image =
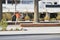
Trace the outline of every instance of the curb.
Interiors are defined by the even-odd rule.
[[[0,36],[26,36],[37,35],[60,35],[60,33],[39,33],[37,34],[1,34]]]

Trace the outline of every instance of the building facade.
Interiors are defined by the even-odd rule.
[[[40,1],[39,2],[39,12],[45,12],[47,9],[47,12],[56,12],[60,12],[59,8],[60,10],[60,0],[42,0]],[[34,12],[34,0],[17,0],[16,11],[22,12],[26,12],[24,11],[28,10],[28,12]],[[3,7],[3,12],[15,12],[15,2],[13,1],[12,3],[12,0],[3,0],[3,5],[2,3]],[[57,10],[58,10],[59,11],[57,11]]]
[[[27,18],[31,17],[30,18],[32,21],[34,17],[34,0],[17,0],[17,1],[16,5],[15,2],[11,0],[3,0],[2,4],[3,2],[2,7],[3,13],[7,12],[11,12],[12,13],[16,12],[16,11],[21,13],[24,17],[25,19],[26,14],[23,13],[30,13],[28,15],[29,17]],[[39,16],[40,14],[39,18],[40,20],[44,20],[45,15],[46,17],[46,12],[49,13],[49,17],[54,19],[55,21],[58,14],[56,13],[60,13],[60,0],[41,0],[37,3],[39,4],[38,8],[39,6]],[[31,13],[32,13],[32,14],[31,15]]]

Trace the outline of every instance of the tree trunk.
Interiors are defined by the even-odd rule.
[[[39,14],[38,11],[38,0],[34,0],[34,23],[38,23]]]
[[[2,18],[2,0],[0,0],[0,22]]]

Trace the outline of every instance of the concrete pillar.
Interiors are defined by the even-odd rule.
[[[39,14],[38,13],[38,0],[34,0],[34,23],[38,23]]]
[[[2,18],[2,0],[0,0],[0,22]]]

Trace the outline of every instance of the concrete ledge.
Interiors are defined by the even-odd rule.
[[[53,23],[47,23],[49,24],[45,23],[41,23],[43,24],[39,23],[34,24],[32,23],[23,23],[19,25],[22,27],[54,27],[52,26],[57,27],[57,26],[60,27],[60,22],[59,24],[57,23],[53,24],[55,23],[51,24]]]

